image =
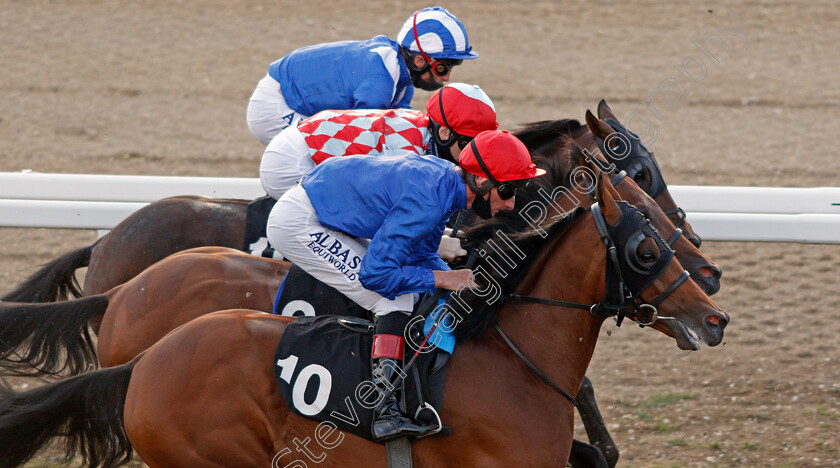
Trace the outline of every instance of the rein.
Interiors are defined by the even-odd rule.
[[[603,313],[609,316],[618,316],[617,324],[620,328],[623,318],[628,316],[627,310],[631,309],[636,312],[637,322],[640,327],[651,326],[658,320],[677,320],[673,317],[659,316],[657,307],[681,285],[689,278],[689,273],[684,270],[681,276],[652,301],[640,303],[629,289],[621,276],[616,246],[606,227],[606,220],[598,204],[594,203],[591,209],[599,234],[607,249],[607,271],[613,270],[614,285],[607,284],[605,296],[599,303],[585,304],[532,296],[524,296],[512,293],[506,295],[504,299],[509,299],[571,309],[587,310],[593,315]],[[577,407],[577,401],[524,356],[503,331],[496,322],[493,326],[510,349],[534,374],[573,405]],[[616,297],[611,297],[610,291],[617,291],[620,298],[615,302]],[[623,170],[616,178],[619,183],[625,174]],[[681,230],[677,229],[676,238],[681,234]],[[611,275],[607,273],[607,283]],[[664,268],[657,274],[657,278],[662,272]]]
[[[529,367],[532,372],[536,375],[544,382],[570,402],[574,406],[578,406],[576,399],[569,394],[552,381],[552,380],[526,358],[518,349],[501,329],[497,323],[493,325],[508,346],[514,353],[521,360]]]

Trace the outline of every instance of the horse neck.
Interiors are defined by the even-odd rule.
[[[574,395],[581,384],[594,350],[603,317],[595,317],[587,311],[533,303],[511,302],[500,310],[497,318],[498,324],[525,356],[570,394]],[[532,267],[532,274],[524,280],[518,293],[522,295],[586,304],[595,304],[604,297],[604,274],[603,247],[591,221],[591,214],[587,214],[585,219],[579,220],[548,248],[542,258]]]
[[[496,461],[499,466],[539,466],[568,456],[574,430],[574,406],[536,376],[508,347],[495,329],[489,328],[478,339],[465,342],[455,350],[447,375],[445,405],[443,418],[453,426],[453,436],[443,439],[439,450],[464,458],[463,447],[480,439],[484,456]],[[500,327],[522,353],[566,393],[573,395],[577,393],[592,355],[602,319],[593,317],[586,311],[510,301],[498,312],[497,321]],[[585,303],[599,301],[603,292],[603,263],[601,259],[603,251],[593,224],[586,215],[552,243],[530,269],[532,273],[517,291],[521,294]],[[464,464],[481,464],[481,460],[468,460]],[[529,434],[526,438],[510,436],[513,434]]]

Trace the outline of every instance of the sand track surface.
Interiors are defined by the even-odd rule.
[[[635,130],[657,132],[651,144],[669,184],[773,186],[840,186],[840,87],[836,78],[840,67],[840,7],[832,0],[807,1],[669,2],[633,0],[602,5],[586,2],[451,1],[444,5],[465,23],[479,59],[455,69],[454,80],[478,84],[494,99],[504,129],[535,120],[582,117],[605,97],[621,119],[637,115]],[[165,2],[0,0],[0,170],[74,173],[256,177],[263,148],[248,132],[245,122],[246,101],[271,62],[295,48],[320,42],[396,35],[408,14],[425,5],[414,1],[263,2],[239,0]],[[721,292],[713,298],[733,316],[723,345],[690,353],[678,350],[673,340],[648,329],[606,322],[589,372],[606,421],[621,450],[620,467],[833,466],[840,464],[840,328],[837,324],[840,292],[840,246],[707,242],[702,250],[725,269]],[[6,292],[44,262],[96,239],[91,231],[0,229],[0,292]],[[653,101],[656,111],[644,102],[657,90],[669,87],[673,94]],[[30,466],[52,466],[51,451]],[[422,108],[429,93],[418,92],[412,106]],[[705,52],[696,47],[715,34]],[[15,379],[15,386],[35,383]]]

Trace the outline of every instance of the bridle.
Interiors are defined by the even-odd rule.
[[[508,300],[515,300],[565,308],[589,311],[592,315],[615,316],[619,327],[625,317],[633,316],[640,327],[652,326],[656,322],[662,320],[677,320],[673,317],[659,316],[657,307],[689,278],[689,272],[683,271],[682,275],[652,301],[645,301],[640,294],[662,274],[673,259],[674,253],[646,220],[638,233],[626,237],[634,240],[640,232],[651,231],[660,248],[660,257],[646,274],[640,273],[641,269],[628,263],[627,249],[632,246],[637,246],[638,242],[623,243],[623,250],[613,237],[622,230],[628,230],[624,224],[634,221],[628,214],[636,213],[636,225],[641,214],[625,202],[618,202],[622,210],[622,219],[617,226],[609,226],[598,203],[593,204],[591,209],[600,237],[606,248],[606,271],[605,276],[606,290],[604,298],[599,303],[587,304],[516,294],[509,294],[504,297]],[[577,407],[575,398],[558,386],[523,355],[496,323],[494,327],[511,350],[544,382]],[[625,275],[628,271],[637,273],[631,276]],[[628,229],[635,229],[635,225]]]
[[[675,227],[675,231],[666,242],[669,248],[673,248],[674,243],[683,235],[683,230],[680,228],[684,225],[686,217],[685,212],[679,206],[678,208],[664,212],[665,215],[676,213],[680,213],[679,221]],[[611,178],[611,182],[614,187],[623,181],[628,176],[627,171],[621,170],[617,173],[612,173],[616,175]]]
[[[629,131],[615,119],[609,118],[604,120],[612,128],[615,133],[622,135],[626,139],[616,138],[619,144],[617,149],[607,148],[606,140],[595,135],[595,139],[600,151],[612,164],[625,171],[628,176],[633,179],[643,170],[647,168],[651,178],[651,186],[645,191],[653,200],[668,188],[661,174],[661,170],[651,152],[641,142],[638,136]],[[686,213],[681,207],[663,212],[667,217],[677,213],[678,221],[674,224],[680,234],[684,234],[682,228],[686,221]],[[626,142],[630,142],[630,148],[626,147]],[[692,240],[686,236],[688,240],[694,244]],[[670,245],[674,243],[669,240]],[[672,238],[674,242],[677,238]]]

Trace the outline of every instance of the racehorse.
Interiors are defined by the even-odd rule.
[[[714,347],[721,342],[729,317],[688,277],[663,240],[641,213],[617,198],[607,177],[597,176],[597,202],[590,211],[579,210],[544,223],[545,237],[508,214],[506,219],[491,220],[474,232],[489,240],[500,229],[513,229],[509,236],[526,258],[509,272],[494,272],[485,264],[490,279],[465,296],[468,307],[456,331],[461,339],[450,361],[441,416],[452,431],[446,438],[423,438],[412,445],[417,466],[481,466],[562,465],[569,458],[573,429],[573,406],[556,391],[574,392],[582,382],[604,319],[616,312],[673,337],[681,349],[699,349],[701,340]],[[67,455],[79,454],[92,466],[111,466],[131,458],[132,446],[149,466],[306,466],[293,458],[306,456],[324,466],[385,466],[383,447],[291,413],[280,398],[270,362],[289,319],[245,310],[211,313],[180,327],[127,364],[82,375],[21,393],[0,389],[0,441],[16,441],[0,444],[0,466],[19,466],[56,437],[65,437]],[[486,300],[490,282],[498,285],[499,296]],[[621,272],[624,282],[616,282],[616,272]]]
[[[178,196],[154,202],[132,214],[94,244],[74,251],[46,264],[24,282],[0,299],[9,302],[47,302],[102,293],[131,279],[153,263],[173,253],[190,248],[212,245],[243,249],[245,241],[245,218],[249,201],[191,196]],[[620,169],[625,164],[629,175],[656,200],[692,243],[699,247],[700,239],[685,220],[684,212],[677,208],[667,189],[653,155],[636,136],[624,129],[605,102],[601,101],[597,112],[611,124],[587,114],[587,125],[583,126],[576,121],[564,120],[531,124],[514,133],[523,140],[532,152],[544,154],[557,146],[561,136],[570,135],[584,148],[594,141],[602,146],[611,133],[622,133],[630,142],[630,155],[614,162]],[[710,295],[719,290],[720,268],[710,263],[695,269],[685,264],[695,281]],[[75,280],[75,270],[87,266],[83,291]],[[602,153],[609,158],[614,153],[605,149]]]
[[[225,247],[203,247],[176,253],[151,266],[127,282],[104,293],[69,301],[46,304],[0,303],[0,343],[4,343],[6,349],[0,349],[0,368],[16,373],[31,374],[79,373],[95,365],[97,355],[101,366],[108,367],[126,363],[175,328],[199,316],[222,309],[244,308],[272,312],[274,297],[289,267],[289,263],[253,256]],[[581,157],[581,148],[566,137],[550,156],[534,155],[534,161],[547,175],[533,181],[516,196],[516,211],[531,223],[570,211],[579,206],[590,206],[594,201],[593,193],[575,190],[577,198],[551,193],[555,186],[584,186],[587,180],[572,180],[573,174],[582,175],[577,168],[588,168],[592,177],[601,172],[598,165]],[[641,211],[674,249],[681,264],[708,265],[712,262],[675,229],[658,206],[629,177],[613,176],[620,197]],[[96,354],[88,333],[88,322],[98,334]],[[538,217],[528,207],[535,204],[541,209]],[[546,202],[546,194],[553,202]]]
[[[279,286],[288,267],[287,263],[254,257],[231,249],[209,247],[189,250],[171,256],[154,265],[127,283],[100,295],[54,304],[0,304],[0,339],[10,346],[0,356],[0,367],[28,374],[34,367],[37,373],[45,374],[65,371],[74,374],[94,366],[97,353],[101,366],[108,367],[127,362],[174,328],[198,316],[222,309],[245,308],[267,311],[272,310],[272,298]],[[628,177],[617,182],[621,195],[648,216],[664,235],[673,241],[681,261],[696,265],[710,264],[709,260],[676,232],[657,206]],[[519,205],[541,199],[538,190],[551,191],[555,181],[566,181],[577,167],[580,150],[574,143],[564,140],[569,145],[555,149],[549,157],[538,155],[533,160],[548,173],[516,198]],[[617,461],[618,451],[603,423],[589,382],[585,379],[579,399],[581,418],[592,442],[604,452],[611,467]],[[86,328],[90,320],[98,331],[101,321],[105,327],[100,330],[96,354]],[[574,207],[569,198],[557,197],[566,212]],[[578,193],[584,206],[593,201],[589,194]],[[580,443],[573,453],[578,456],[584,448]],[[587,166],[596,172],[599,167],[589,162]],[[20,350],[21,344],[29,345],[27,350]],[[546,212],[557,209],[553,204]]]

